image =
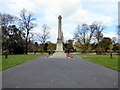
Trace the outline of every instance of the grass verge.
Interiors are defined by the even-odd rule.
[[[0,71],[3,70],[16,66],[21,64],[24,63],[34,60],[36,60],[38,57],[43,56],[47,56],[47,54],[30,54],[26,55],[8,55],[8,57],[6,60],[5,56],[2,56],[2,60],[1,58],[2,62],[2,64],[0,64],[1,65],[3,66],[0,66],[1,67],[3,68],[0,68]]]
[[[109,55],[99,55],[85,54],[87,55],[81,54],[80,57],[82,57],[84,59],[97,64],[104,66],[109,68],[120,72],[120,68],[119,70],[120,66],[118,65],[118,56],[117,55],[113,55],[113,59],[112,57],[111,59]],[[117,67],[119,66],[119,68]]]

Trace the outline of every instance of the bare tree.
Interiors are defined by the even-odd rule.
[[[26,34],[25,40],[26,40],[25,50],[25,54],[27,54],[28,50],[28,43],[29,35],[29,31],[33,29],[36,25],[34,21],[37,19],[33,18],[33,14],[32,13],[27,11],[24,9],[23,9],[20,14],[21,18],[20,21],[20,25],[22,30],[25,30]]]
[[[89,45],[93,36],[96,29],[94,25],[93,24],[91,25],[83,24],[80,26],[79,24],[76,29],[77,29],[77,30],[74,35],[74,39],[75,39],[81,44],[83,51],[83,53],[86,53],[89,47]]]
[[[96,29],[95,36],[96,41],[97,45],[97,48],[96,53],[99,54],[100,54],[100,42],[102,41],[103,37],[102,31],[104,30],[105,26],[102,25],[102,23],[96,22],[93,23]]]
[[[45,46],[47,39],[51,38],[49,36],[50,33],[49,30],[50,29],[45,23],[42,27],[41,33],[36,33],[36,35],[39,42],[40,40],[41,44],[40,47],[41,45],[41,49],[42,53],[41,51],[42,54],[44,50],[46,45]]]
[[[35,35],[37,35],[37,39],[42,43],[40,44],[45,44],[48,38],[49,39],[50,38],[49,35],[50,34],[49,29],[50,29],[45,23],[42,27],[42,32],[37,34]]]

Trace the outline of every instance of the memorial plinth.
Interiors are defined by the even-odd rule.
[[[58,35],[56,47],[56,50],[54,54],[49,57],[51,58],[66,58],[66,55],[63,50],[63,39],[62,26],[62,19],[61,15],[59,15],[58,20]]]

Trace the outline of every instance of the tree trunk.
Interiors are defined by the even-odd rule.
[[[27,49],[28,45],[26,43],[25,50],[25,54],[29,53],[28,52],[28,47]]]
[[[101,55],[100,47],[100,43],[98,42],[96,53],[97,55]]]
[[[25,50],[25,54],[29,53],[28,52],[28,41],[29,29],[27,31],[26,42]]]
[[[26,36],[26,40],[25,49],[25,54],[29,53],[28,52],[28,45],[27,38]]]

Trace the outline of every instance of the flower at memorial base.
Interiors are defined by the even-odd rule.
[[[76,58],[73,56],[67,56],[67,58]]]

